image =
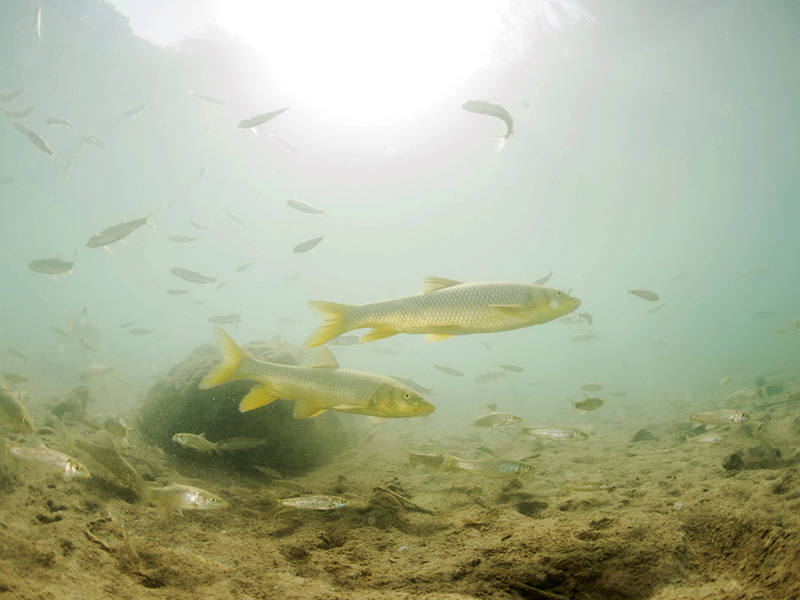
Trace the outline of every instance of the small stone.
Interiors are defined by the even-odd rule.
[[[636,442],[656,440],[656,439],[649,430],[645,429],[639,429],[634,435],[631,442],[636,443]]]
[[[733,453],[724,459],[722,463],[723,468],[727,470],[740,470],[743,466],[743,461],[741,455],[738,453]]]

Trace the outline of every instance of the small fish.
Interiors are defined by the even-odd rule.
[[[42,14],[42,10],[41,6],[37,6],[37,9],[35,21],[35,28],[34,30],[36,34],[38,40],[41,41],[42,39],[41,30]]]
[[[208,103],[221,106],[225,104],[225,101],[206,94],[201,93],[191,89],[187,89],[188,93],[193,96]]]
[[[51,118],[47,118],[45,122],[46,124],[66,127],[68,129],[73,129],[72,123],[67,120],[61,118],[53,117]]]
[[[693,413],[689,414],[689,420],[692,421],[714,426],[736,423],[740,423],[749,419],[750,415],[744,411],[732,409],[715,409],[717,410],[700,413]]]
[[[462,109],[466,111],[495,117],[503,121],[506,126],[506,131],[503,137],[503,142],[507,141],[512,136],[514,127],[513,123],[513,119],[509,112],[503,107],[498,104],[482,100],[470,100],[462,105]]]
[[[230,219],[241,226],[245,226],[246,224],[244,221],[232,212],[224,208],[222,210],[227,214]]]
[[[129,235],[142,226],[146,225],[155,230],[149,219],[152,213],[144,217],[119,224],[108,228],[90,237],[87,242],[86,246],[90,248],[97,247],[104,247],[107,249],[110,244],[121,240]]]
[[[666,304],[662,302],[650,309],[648,311],[649,314],[652,314],[662,309],[665,305]]]
[[[597,334],[593,333],[583,333],[570,337],[571,341],[575,342],[579,342],[590,341],[598,338]]]
[[[244,129],[257,127],[273,119],[286,111],[289,107],[262,114],[240,121],[238,127]]]
[[[586,392],[595,392],[602,391],[603,387],[602,384],[592,382],[584,384],[580,387],[580,390]]]
[[[27,356],[21,351],[17,349],[11,348],[9,350],[8,348],[8,353],[12,355],[22,359],[25,362],[27,362]]]
[[[29,382],[30,378],[24,375],[13,373],[7,372],[3,374],[4,381],[13,385]]]
[[[148,335],[153,333],[157,330],[153,328],[135,328],[129,330],[128,333],[132,335]]]
[[[52,156],[54,152],[47,142],[38,134],[31,129],[19,123],[15,122],[14,127],[21,133],[26,136],[35,147],[45,154]]]
[[[551,270],[548,274],[534,281],[535,286],[536,285],[544,285],[549,281],[553,274]]]
[[[0,426],[5,425],[11,427],[14,431],[22,433],[35,433],[35,428],[34,423],[21,400],[21,394],[18,392],[12,392],[6,389],[5,386],[0,386]]]
[[[92,379],[96,379],[113,373],[115,370],[114,366],[99,364],[92,364],[85,368],[79,375],[79,379],[84,382]]]
[[[169,236],[167,240],[177,243],[188,243],[196,241],[199,238],[187,236]]]
[[[81,145],[91,145],[100,148],[105,148],[106,144],[104,140],[99,137],[95,135],[86,135],[81,140]]]
[[[193,283],[203,284],[216,282],[217,278],[205,275],[198,272],[183,268],[170,268],[170,273],[177,277]]]
[[[247,269],[253,265],[253,263],[242,263],[238,268],[237,266],[236,272],[241,272]]]
[[[724,377],[720,380],[719,385],[722,388],[726,386],[730,383],[732,377],[729,375]]]
[[[473,426],[478,427],[488,427],[493,428],[518,424],[522,422],[522,418],[514,414],[501,412],[492,412],[476,418],[473,422]]]
[[[661,298],[657,293],[644,289],[627,289],[627,294],[634,295],[648,301],[657,301]]]
[[[447,375],[458,377],[463,377],[464,373],[456,369],[450,367],[434,364],[434,368]]]
[[[209,229],[205,226],[194,220],[188,218],[188,222],[193,226],[198,229],[202,230],[206,230]]]
[[[324,238],[324,236],[320,236],[308,240],[297,245],[293,249],[293,253],[303,253],[307,252],[317,246]]]
[[[15,119],[22,119],[32,113],[36,108],[35,106],[30,106],[16,111],[7,109],[0,105],[0,109],[8,116]]]
[[[582,319],[590,325],[594,324],[593,323],[593,318],[591,314],[586,312],[581,312],[583,313],[577,313],[576,316]]]
[[[481,384],[491,382],[506,377],[509,373],[506,371],[494,371],[480,374],[473,378],[473,382],[477,384]]]
[[[179,289],[171,288],[172,289],[167,289],[166,292],[169,295],[175,296],[182,295],[188,293],[188,290]]]
[[[589,439],[589,435],[584,432],[577,429],[550,427],[532,427],[527,426],[522,429],[523,433],[531,435],[535,437],[557,441],[570,441],[585,440]]]
[[[408,461],[434,468],[440,468],[444,463],[444,454],[421,453],[417,452],[408,452]]]
[[[186,448],[200,452],[207,453],[216,452],[218,448],[217,444],[206,439],[204,433],[199,434],[185,433],[177,433],[172,436],[172,441]]]
[[[515,477],[533,472],[536,469],[531,465],[520,461],[500,459],[482,460],[468,460],[449,455],[445,455],[442,467],[443,470],[460,470],[471,474],[497,478],[508,478]]]
[[[129,448],[128,435],[128,429],[124,422],[119,418],[113,418],[109,417],[104,421],[103,426],[106,431],[111,435],[113,439],[119,439],[119,445],[123,448]]]
[[[241,437],[235,437],[217,441],[217,452],[232,452],[252,449],[265,446],[269,443],[267,439],[261,439]]]
[[[137,323],[137,321],[133,320],[135,321],[128,321],[120,324],[119,327],[122,328],[127,328]]]
[[[304,510],[309,510],[328,511],[342,508],[348,505],[348,500],[342,497],[326,495],[310,495],[290,498],[278,500],[281,506]]]
[[[4,90],[0,91],[0,103],[7,103],[15,99],[24,93],[24,89],[17,89],[12,91],[6,91]]]
[[[61,327],[57,326],[50,326],[51,331],[65,338],[68,338],[72,335],[67,330]]]
[[[604,400],[600,398],[594,397],[585,397],[585,399],[581,401],[572,403],[576,410],[587,411],[591,411],[595,410],[599,408],[604,405]]]
[[[497,365],[499,366],[503,369],[510,372],[524,372],[525,370],[524,368],[511,364],[501,364]]]
[[[329,341],[328,344],[341,346],[356,345],[361,344],[359,336],[355,335],[344,335]],[[297,319],[292,321],[295,323],[298,323]]]
[[[292,199],[286,201],[286,205],[296,210],[310,214],[317,214],[326,215],[325,211],[305,202],[300,201]]]
[[[230,314],[214,316],[208,319],[208,322],[218,324],[230,324],[242,322],[241,313],[237,313],[235,314]]]
[[[133,117],[137,116],[145,110],[157,96],[157,93],[156,95],[142,103],[131,107],[124,111],[122,115],[123,118],[129,117]]]
[[[257,465],[254,465],[253,468],[272,479],[279,479],[277,480],[283,479],[282,474],[276,470],[271,468]]]
[[[63,260],[58,256],[51,259],[39,259],[29,262],[28,268],[34,272],[46,274],[53,276],[58,275],[63,275],[68,276],[72,272],[74,265],[76,253],[75,253],[71,262]]]
[[[80,342],[83,346],[89,350],[94,352],[98,352],[99,350],[95,344],[85,337],[81,337]]]
[[[800,320],[793,320],[776,329],[776,333],[787,333],[795,330],[800,329]]]
[[[87,478],[90,476],[87,468],[73,457],[46,447],[37,447],[33,448],[29,447],[9,446],[9,453],[14,457],[19,460],[36,463],[41,466],[50,470],[60,473],[64,481],[70,481],[76,478]]]
[[[146,488],[149,499],[158,504],[180,510],[209,510],[227,508],[230,504],[220,497],[206,490],[188,485],[175,484],[171,486]]]

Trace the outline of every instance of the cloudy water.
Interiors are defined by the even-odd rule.
[[[0,593],[55,594],[82,577],[91,598],[122,573],[124,593],[135,596],[146,586],[169,598],[202,588],[208,597],[257,597],[267,589],[293,597],[518,597],[579,598],[790,597],[800,589],[789,563],[764,571],[744,548],[736,562],[716,563],[703,528],[735,514],[731,527],[791,537],[775,553],[796,557],[800,423],[799,204],[800,8],[791,3],[542,0],[529,3],[307,3],[6,0],[0,8],[0,272],[4,286],[0,332],[0,514],[14,531],[0,558],[7,560],[37,531],[41,541],[0,578]],[[269,585],[236,570],[270,568]],[[79,564],[94,555],[108,563],[84,573]],[[617,577],[587,576],[585,560]],[[12,574],[37,568],[47,584]],[[175,560],[198,580],[169,571]],[[702,482],[720,512],[708,512]],[[628,531],[651,528],[631,544]],[[607,558],[624,546],[628,561]]]

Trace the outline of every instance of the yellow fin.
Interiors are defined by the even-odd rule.
[[[360,337],[360,342],[367,342],[382,339],[396,335],[399,332],[390,329],[374,328],[367,333]]]
[[[451,338],[453,334],[446,334],[430,333],[426,335],[425,340],[428,342],[436,342],[445,340]]]
[[[303,360],[300,361],[300,366],[303,366],[311,368],[338,368],[339,365],[335,357],[327,347],[321,346],[308,351],[307,352]]]
[[[511,315],[516,315],[523,311],[527,310],[526,306],[520,305],[489,305],[490,307]]]
[[[429,293],[437,290],[462,284],[463,282],[461,281],[437,277],[428,277],[425,279],[423,293]]]
[[[319,327],[309,336],[304,345],[305,347],[309,348],[321,345],[337,337],[343,333],[350,330],[348,323],[348,314],[352,307],[351,305],[342,304],[324,301],[309,301],[308,304],[311,309],[321,317],[325,319],[325,323]]]
[[[327,409],[316,404],[308,400],[297,400],[295,403],[293,415],[296,418],[312,418],[326,411]]]
[[[239,412],[245,412],[250,411],[266,405],[276,400],[278,396],[273,388],[266,384],[253,387],[250,391],[241,401],[239,405]]]
[[[202,380],[198,387],[201,389],[208,389],[227,382],[239,379],[238,367],[242,358],[249,356],[245,351],[241,349],[231,337],[221,328],[221,327],[216,326],[215,330],[217,343],[222,356],[222,362],[211,370]]]

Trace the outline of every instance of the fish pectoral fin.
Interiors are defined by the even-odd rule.
[[[425,338],[425,341],[430,342],[436,342],[445,340],[451,338],[453,334],[451,334],[428,333]]]
[[[518,305],[499,305],[493,304],[489,307],[510,315],[517,315],[521,313],[526,310],[525,306],[517,304]]]
[[[256,386],[240,401],[239,408],[239,412],[245,412],[259,408],[272,402],[278,398],[276,391],[270,386],[265,384]]]
[[[296,418],[311,418],[323,413],[328,409],[322,407],[309,400],[297,400],[295,403],[293,415]]]
[[[364,335],[360,337],[360,342],[366,342],[373,341],[390,337],[395,335],[400,332],[390,329],[384,328],[374,328]]]
[[[424,282],[423,293],[429,293],[437,290],[462,284],[464,282],[451,279],[436,277],[427,277]]]

